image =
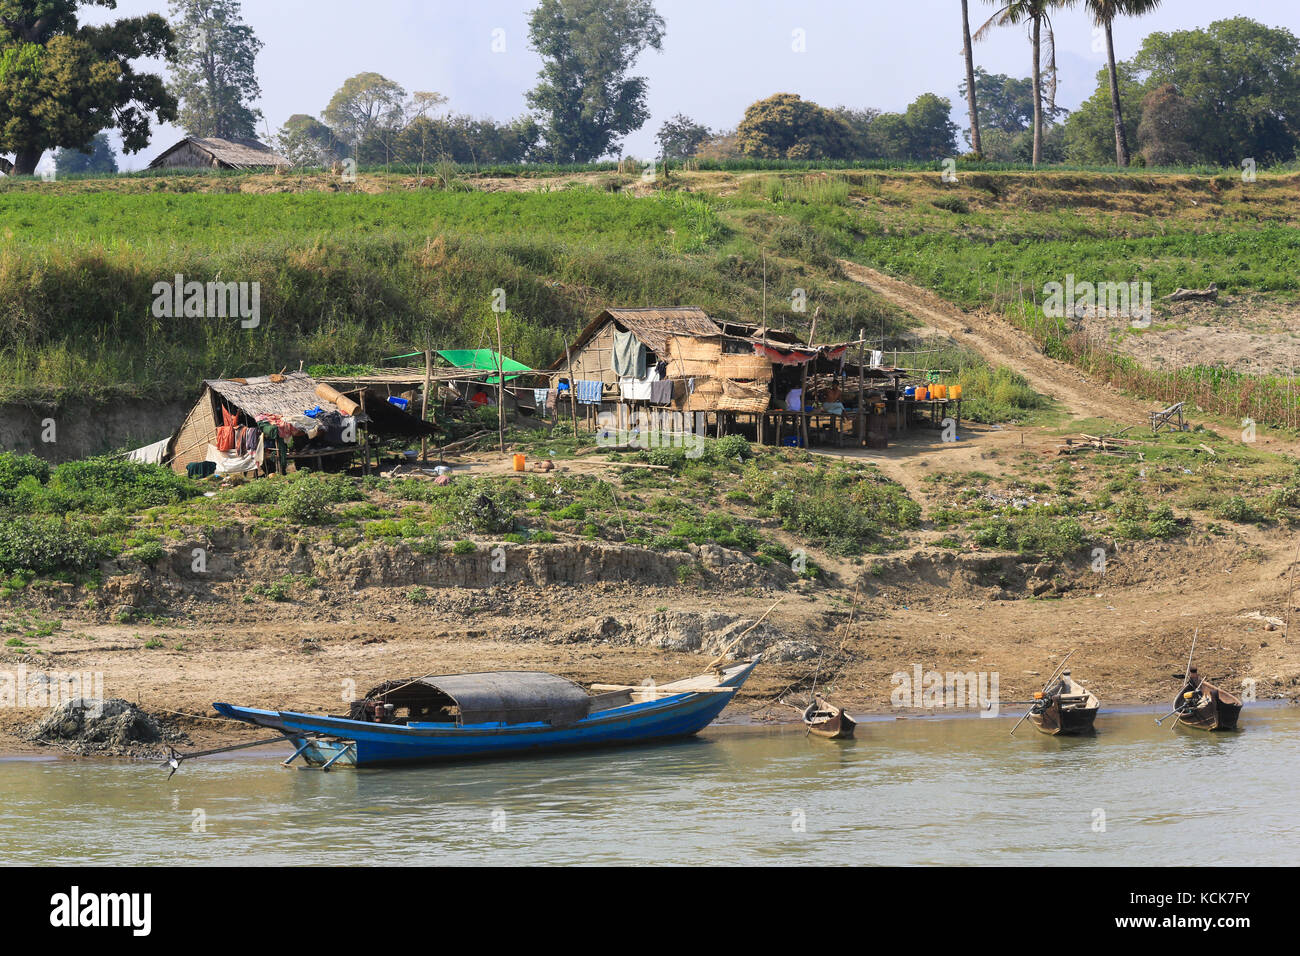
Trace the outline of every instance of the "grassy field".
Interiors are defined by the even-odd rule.
[[[712,199],[678,192],[639,198],[587,186],[551,191],[494,193],[432,190],[328,194],[199,192],[168,194],[75,190],[65,196],[33,191],[0,191],[0,291],[6,335],[0,349],[0,398],[135,395],[163,398],[189,394],[201,378],[255,374],[297,363],[369,363],[416,348],[479,347],[494,343],[493,289],[505,289],[508,312],[503,319],[504,351],[529,364],[549,364],[566,340],[604,306],[694,303],[725,319],[761,315],[763,264],[755,236],[726,222]],[[864,289],[838,280],[834,261],[824,254],[813,262],[773,255],[767,263],[769,320],[797,326],[809,317],[790,312],[791,290],[802,287],[824,316],[823,330],[873,328],[898,336],[909,321]],[[248,331],[231,319],[162,319],[152,316],[153,286],[180,273],[189,281],[260,282],[262,324]],[[816,243],[796,222],[775,230],[787,248],[801,254]]]
[[[0,297],[6,334],[0,346],[0,399],[189,395],[200,378],[257,374],[295,364],[367,364],[421,347],[487,346],[494,342],[493,289],[505,289],[504,350],[528,364],[549,364],[568,336],[608,305],[697,304],[721,318],[765,318],[772,325],[805,330],[815,308],[822,342],[868,330],[887,346],[907,345],[912,319],[841,275],[838,258],[857,260],[927,286],[959,305],[1004,313],[1050,352],[1144,397],[1188,394],[1205,411],[1300,427],[1300,400],[1291,378],[1247,375],[1221,366],[1153,370],[1042,312],[1042,287],[1072,274],[1079,281],[1150,281],[1156,299],[1176,288],[1209,285],[1285,304],[1300,301],[1300,176],[1262,175],[1253,184],[1222,171],[1039,172],[959,167],[956,184],[915,168],[807,169],[800,164],[720,163],[651,183],[610,166],[549,171],[505,168],[462,175],[445,189],[405,172],[368,173],[350,190],[327,176],[157,175],[40,183],[15,179],[0,186]],[[154,284],[180,273],[188,280],[260,282],[263,323],[251,331],[228,319],[159,319],[150,315]],[[977,387],[970,395],[977,420],[1000,420],[1032,412],[1038,403],[1013,373],[991,369],[971,355],[941,357]],[[791,311],[793,290],[807,290],[808,312]]]
[[[1300,394],[1293,377],[1245,375],[1226,366],[1201,364],[1173,370],[1149,369],[1087,336],[1071,321],[1044,314],[1044,287],[1051,282],[1149,282],[1157,314],[1163,309],[1159,299],[1179,288],[1200,289],[1215,283],[1225,294],[1257,293],[1274,303],[1292,306],[1300,299],[1300,234],[1292,225],[1300,216],[1300,176],[1261,176],[1251,184],[1233,176],[1136,175],[1008,172],[1003,174],[959,173],[957,183],[945,184],[935,175],[896,174],[750,177],[740,191],[754,202],[779,207],[814,231],[827,250],[913,281],[964,307],[999,312],[1026,330],[1050,355],[1070,361],[1132,393],[1153,398],[1190,398],[1205,411],[1293,428],[1300,427]]]

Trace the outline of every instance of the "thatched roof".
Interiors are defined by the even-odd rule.
[[[259,141],[251,139],[235,139],[186,137],[162,153],[149,164],[149,168],[160,168],[168,156],[187,145],[208,155],[220,166],[236,169],[262,168],[291,165],[290,161]]]
[[[260,414],[275,414],[286,418],[319,406],[325,411],[337,411],[336,406],[319,398],[316,393],[318,382],[303,372],[293,372],[283,375],[255,377],[242,380],[208,380],[205,384],[234,407],[254,418]]]
[[[696,336],[716,336],[722,333],[721,327],[711,319],[703,309],[696,307],[607,309],[594,318],[579,334],[571,346],[572,351],[578,351],[608,322],[612,321],[621,328],[632,333],[645,345],[657,354],[666,354],[668,337],[675,335]],[[562,354],[550,368],[558,368],[564,364],[565,358]]]

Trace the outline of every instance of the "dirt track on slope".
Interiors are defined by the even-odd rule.
[[[999,317],[983,312],[966,312],[923,288],[847,260],[840,260],[840,264],[849,278],[864,285],[925,323],[950,335],[957,343],[973,349],[991,361],[1007,365],[1022,374],[1036,391],[1058,401],[1076,417],[1102,417],[1133,423],[1145,423],[1156,405],[1131,398],[1068,364],[1043,354],[1024,333]],[[1295,455],[1300,454],[1300,444],[1274,435],[1260,433],[1258,440],[1270,450]],[[1199,423],[1228,438],[1237,439],[1241,433],[1237,427],[1199,418]]]

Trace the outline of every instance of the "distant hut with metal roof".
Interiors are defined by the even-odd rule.
[[[187,136],[154,159],[149,165],[149,169],[186,168],[209,168],[233,170],[262,170],[291,166],[291,161],[255,139],[231,139],[212,137],[199,138]]]

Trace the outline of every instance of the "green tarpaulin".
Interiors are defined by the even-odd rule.
[[[436,353],[457,368],[494,371],[499,368],[506,372],[532,372],[530,368],[508,357],[501,355],[490,349],[465,349],[461,350],[440,350]],[[492,376],[486,380],[488,384],[497,384],[497,376]],[[505,379],[509,381],[519,376],[506,374]]]

